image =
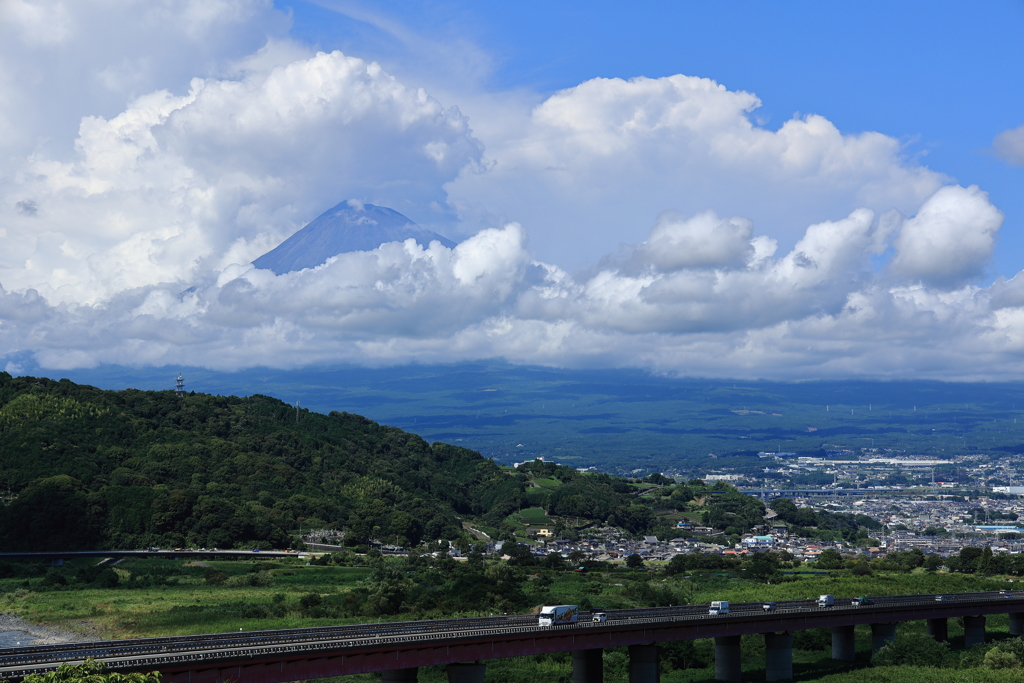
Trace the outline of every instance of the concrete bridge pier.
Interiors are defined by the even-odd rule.
[[[634,645],[628,647],[629,657],[629,683],[660,683],[660,659],[657,645]]]
[[[416,683],[418,680],[418,667],[407,668],[382,671],[382,679],[383,683]]]
[[[964,618],[964,645],[966,649],[985,642],[985,630],[986,616],[968,616]]]
[[[775,681],[791,680],[793,676],[792,645],[793,635],[787,631],[783,633],[765,633],[766,661],[766,680],[770,682]]]
[[[715,637],[715,680],[737,683],[741,680],[742,674],[741,651],[741,635]]]
[[[927,628],[927,634],[939,642],[944,642],[948,640],[948,624],[946,618],[930,618],[926,620]]]
[[[855,626],[851,625],[845,626],[832,627],[832,659],[844,661],[856,661],[855,636]]]
[[[871,624],[872,638],[872,654],[878,651],[887,644],[895,640],[896,628],[896,623],[880,623],[876,624]]]
[[[448,664],[446,668],[449,683],[484,683],[486,668],[486,664],[478,662],[473,663],[458,663]]]
[[[1024,635],[1024,613],[1009,613],[1009,634],[1017,636]]]
[[[572,656],[573,675],[572,679],[573,683],[603,683],[603,648],[573,651]]]

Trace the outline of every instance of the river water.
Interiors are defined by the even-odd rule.
[[[0,631],[0,649],[5,648],[23,647],[31,645],[37,638],[26,631],[13,630],[11,631]]]

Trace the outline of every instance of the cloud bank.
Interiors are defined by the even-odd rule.
[[[311,52],[287,40],[287,19],[266,2],[35,4],[17,0],[0,49],[0,110],[5,160],[0,182],[0,362],[55,371],[104,363],[201,365],[223,369],[350,362],[372,364],[502,358],[515,362],[578,366],[631,366],[692,375],[791,378],[866,376],[962,379],[1024,377],[1024,276],[983,284],[1004,218],[981,187],[963,187],[901,155],[901,144],[882,133],[845,134],[820,115],[797,116],[773,130],[756,122],[757,96],[698,77],[595,79],[545,98],[522,115],[488,122],[481,138],[461,110],[353,55]],[[384,205],[464,237],[456,248],[403,242],[336,256],[319,267],[278,276],[249,264],[323,210],[347,198]],[[24,50],[32,50],[38,74],[67,74],[59,65],[74,57],[83,87],[68,90],[76,126],[40,114],[56,96],[20,71]],[[117,9],[144,28],[129,41],[99,25]],[[224,35],[219,48],[199,47],[208,35]],[[118,40],[129,43],[95,51],[95,43]]]

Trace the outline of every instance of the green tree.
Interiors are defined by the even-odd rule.
[[[959,555],[959,561],[960,565],[959,570],[965,573],[974,573],[978,570],[978,565],[982,557],[983,553],[980,548],[972,547],[967,547],[962,549]]]
[[[844,567],[843,559],[839,552],[833,548],[827,548],[820,553],[816,562],[816,566],[823,569],[840,569]]]
[[[781,579],[782,575],[770,553],[755,553],[748,564],[748,573],[750,578],[768,583]]]
[[[942,667],[949,652],[948,643],[937,641],[933,638],[924,634],[907,634],[898,636],[894,641],[884,646],[873,655],[871,661],[874,666],[899,666]]]
[[[642,557],[638,554],[634,554],[629,555],[626,559],[626,566],[631,569],[638,569],[644,565],[644,561]]]
[[[23,679],[24,683],[159,683],[161,678],[160,672],[138,673],[124,673],[108,672],[105,664],[92,659],[88,659],[79,665],[62,664],[55,670],[42,674],[30,674]]]

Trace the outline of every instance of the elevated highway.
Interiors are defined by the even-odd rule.
[[[125,640],[0,650],[0,679],[17,679],[32,673],[45,673],[65,662],[79,662],[90,657],[106,663],[112,671],[161,671],[167,683],[273,683],[377,671],[384,672],[384,681],[414,681],[419,666],[448,664],[450,681],[483,682],[485,660],[569,651],[574,652],[574,682],[603,681],[602,648],[622,646],[630,647],[631,681],[658,681],[657,643],[702,638],[716,638],[716,677],[726,681],[740,681],[740,636],[751,634],[765,634],[768,680],[792,679],[792,630],[828,627],[833,631],[833,658],[854,659],[854,628],[861,624],[871,625],[875,650],[894,638],[896,622],[927,620],[930,634],[945,640],[947,619],[963,616],[967,646],[985,641],[985,615],[1010,613],[1010,633],[1024,634],[1024,594],[974,593],[965,594],[877,597],[872,604],[859,606],[839,597],[833,607],[820,607],[812,600],[778,602],[775,611],[765,611],[760,603],[734,604],[729,614],[711,616],[706,605],[607,611],[607,622],[594,623],[584,611],[579,624],[540,628],[532,615],[369,624]]]

